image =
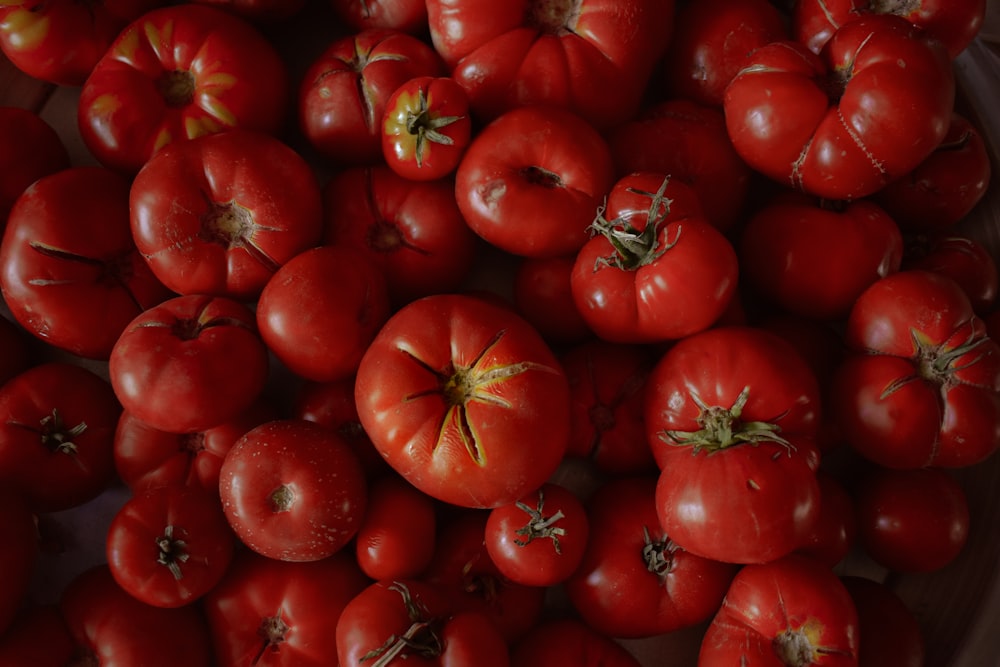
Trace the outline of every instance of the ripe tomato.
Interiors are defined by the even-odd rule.
[[[245,301],[256,299],[270,277],[292,257],[320,243],[323,225],[320,188],[312,169],[302,156],[282,141],[265,133],[235,128],[225,132],[205,135],[166,146],[144,165],[132,183],[129,199],[131,229],[137,248],[158,278],[177,294],[210,294]]]
[[[606,206],[592,223],[593,236],[578,252],[571,278],[571,289],[578,310],[595,334],[603,340],[621,343],[649,343],[680,339],[708,328],[720,318],[735,293],[738,275],[737,254],[729,240],[703,217],[701,206],[693,189],[680,181],[658,172],[637,172],[618,179],[608,196]]]
[[[124,172],[136,173],[151,156],[167,144],[237,127],[277,134],[287,113],[288,74],[285,63],[273,45],[251,24],[222,10],[190,3],[157,8],[142,15],[123,29],[82,85],[77,111],[77,124],[84,144],[101,163]]]
[[[267,557],[292,561],[310,561],[328,557],[343,548],[359,529],[367,501],[367,484],[360,464],[350,447],[331,430],[305,420],[284,419],[265,423],[244,434],[227,453],[221,467],[219,492],[226,518],[244,545]]]
[[[416,35],[424,35],[427,30],[427,10],[424,0],[330,0],[329,3],[336,15],[348,29],[358,32],[369,29],[390,29]]]
[[[856,545],[858,529],[854,499],[843,483],[830,473],[820,469],[817,474],[820,490],[820,512],[815,524],[802,545],[795,550],[797,553],[811,557],[833,568],[840,564]]]
[[[957,283],[967,295],[976,314],[986,314],[994,309],[1000,287],[1000,276],[996,261],[984,244],[970,238],[944,231],[921,234],[911,238],[905,249],[902,266],[906,270],[919,269],[931,271],[949,277]]]
[[[342,166],[356,166],[383,163],[381,136],[387,101],[398,88],[411,79],[422,76],[444,76],[445,68],[439,56],[430,45],[416,36],[392,29],[372,28],[334,39],[306,68],[299,86],[297,104],[299,126],[309,145],[324,157]]]
[[[437,519],[435,501],[394,473],[388,473],[373,481],[369,487],[365,513],[355,540],[356,559],[363,572],[373,580],[407,579],[419,576],[433,559],[436,541]]]
[[[830,409],[840,423],[844,439],[865,458],[888,468],[905,469],[929,466],[960,467],[983,461],[1000,447],[1000,346],[988,336],[984,322],[976,316],[964,291],[952,279],[929,271],[907,270],[880,279],[860,295],[848,318],[844,340],[851,351],[835,372],[830,392]]]
[[[776,42],[757,49],[726,89],[724,109],[728,131],[737,153],[752,167],[776,181],[827,199],[852,199],[870,195],[918,166],[945,137],[954,104],[955,86],[950,60],[940,43],[925,36],[907,20],[893,15],[865,15],[840,27],[818,56],[800,42]]]
[[[923,667],[925,663],[925,641],[921,627],[914,614],[891,588],[874,580],[855,575],[848,575],[840,577],[855,605],[858,614],[860,635],[858,667]]]
[[[25,329],[52,346],[86,358],[105,360],[126,326],[143,311],[173,295],[155,276],[137,252],[129,226],[129,180],[101,166],[78,166],[42,177],[24,191],[12,208],[0,248],[0,289],[12,315]]]
[[[389,167],[399,175],[412,180],[432,180],[444,177],[454,171],[471,139],[472,125],[465,90],[450,77],[425,77],[413,78],[394,91],[386,103],[381,136],[382,154]]]
[[[789,555],[771,562],[745,566],[735,577],[720,608],[703,637],[697,667],[718,667],[733,665],[806,665],[818,667],[848,667],[857,664],[859,652],[858,617],[852,599],[840,579],[825,565],[803,556]]]
[[[387,462],[412,484],[434,498],[462,506],[487,508],[513,502],[540,485],[556,470],[566,450],[569,434],[569,392],[566,377],[551,349],[530,325],[507,308],[476,297],[444,294],[416,300],[397,311],[380,331],[361,360],[356,379],[355,396],[360,422]]]
[[[520,257],[513,270],[511,290],[516,310],[543,335],[547,341],[557,345],[578,343],[593,337],[589,327],[576,308],[571,289],[571,275],[575,259],[574,255],[556,257],[536,258]]]
[[[67,149],[53,127],[34,112],[29,110],[10,106],[0,106],[0,232],[5,224],[11,208],[27,187],[39,178],[69,168],[70,161]]]
[[[320,560],[308,562],[290,562],[264,557],[249,549],[239,551],[219,584],[202,599],[219,667],[245,667],[252,664],[261,667],[326,667],[337,664],[335,634],[332,630],[345,606],[370,583],[347,553],[341,552]]]
[[[158,607],[181,607],[201,598],[221,580],[233,557],[236,541],[223,514],[216,494],[200,488],[175,484],[150,488],[132,495],[117,511],[110,522],[106,542],[106,551],[108,566],[117,583],[132,596],[150,605]]]
[[[0,532],[5,538],[0,544],[0,637],[4,636],[20,614],[25,604],[38,552],[38,539],[34,513],[26,498],[15,488],[3,488],[0,492]]]
[[[204,431],[229,421],[247,409],[261,395],[268,377],[269,364],[268,351],[257,330],[253,312],[242,303],[223,297],[188,295],[172,298],[143,312],[130,323],[112,349],[108,368],[112,386],[124,409],[156,429],[177,433]]]
[[[587,229],[614,181],[612,157],[607,143],[596,129],[574,112],[554,107],[528,106],[506,112],[475,134],[455,173],[455,194],[461,213],[472,230],[491,245],[518,256],[539,257],[566,255],[578,250],[587,240]]]
[[[35,511],[48,512],[64,510],[78,506],[99,496],[113,481],[113,435],[121,410],[111,387],[104,378],[81,366],[60,361],[49,361],[33,366],[0,386],[0,483],[19,489]]]
[[[811,531],[820,513],[820,491],[815,472],[820,454],[815,443],[820,397],[818,383],[809,366],[785,340],[765,330],[742,326],[714,328],[685,338],[672,346],[654,367],[647,383],[645,420],[648,439],[661,470],[657,485],[657,505],[661,526],[673,541],[691,553],[731,563],[759,563],[773,560],[799,547]]]
[[[25,607],[5,634],[0,634],[0,664],[13,666],[18,665],[30,665],[34,667],[66,667],[73,660],[76,647],[75,643],[57,606],[53,604]]]
[[[511,665],[545,665],[549,667],[641,667],[640,663],[623,646],[574,617],[547,619],[535,627],[511,647]]]

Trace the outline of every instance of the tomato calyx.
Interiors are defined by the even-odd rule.
[[[163,73],[156,81],[156,87],[169,108],[183,108],[193,103],[196,87],[196,81],[194,76],[191,72],[183,70],[171,70]]]
[[[257,630],[257,635],[262,641],[261,647],[251,662],[251,666],[257,665],[267,650],[277,651],[279,647],[285,640],[290,627],[281,617],[281,610],[274,616],[263,618]]]
[[[168,525],[164,528],[163,535],[156,538],[156,543],[159,553],[156,562],[167,567],[175,580],[180,580],[183,576],[180,565],[189,560],[189,555],[186,551],[186,541],[174,537],[174,525]]]
[[[757,445],[762,442],[771,442],[780,444],[790,451],[795,448],[788,440],[779,435],[780,427],[774,423],[762,421],[742,421],[741,416],[749,397],[750,387],[746,385],[730,407],[710,406],[694,393],[690,396],[700,410],[697,422],[701,429],[694,431],[665,430],[659,437],[663,441],[674,446],[691,446],[693,455],[705,450],[710,454],[741,444]]]
[[[207,242],[216,243],[229,250],[242,248],[256,261],[266,267],[269,271],[274,272],[279,268],[279,263],[264,252],[253,240],[255,232],[265,228],[257,224],[251,211],[234,200],[224,202],[209,202],[209,209],[202,215],[199,236]]]
[[[959,382],[954,376],[958,372],[967,369],[979,362],[982,357],[978,355],[959,365],[955,364],[959,359],[973,352],[988,339],[984,337],[976,337],[971,332],[964,342],[954,347],[948,347],[947,343],[935,344],[929,341],[925,335],[915,329],[911,329],[911,338],[915,349],[914,360],[916,369],[914,373],[891,382],[880,394],[880,398],[884,399],[912,381],[923,380],[947,388]]]
[[[429,616],[428,610],[414,599],[408,587],[399,581],[391,583],[388,588],[399,593],[402,597],[411,625],[402,635],[391,635],[384,644],[361,656],[359,663],[374,659],[369,667],[385,667],[390,664],[398,657],[404,659],[412,655],[427,658],[435,658],[443,653],[443,645],[434,628],[435,622]]]
[[[825,655],[850,655],[845,651],[837,650],[818,645],[821,628],[816,621],[807,621],[805,625],[798,628],[788,628],[774,637],[772,641],[772,648],[781,663],[789,667],[807,667],[815,664]]]
[[[516,502],[517,507],[528,514],[530,518],[529,522],[516,530],[515,534],[524,537],[514,539],[515,544],[522,547],[527,545],[535,539],[551,539],[555,552],[561,555],[561,549],[559,538],[565,535],[566,530],[554,524],[566,517],[561,508],[547,517],[544,513],[544,493],[539,489],[536,507],[531,507],[521,501]]]
[[[295,494],[291,487],[283,483],[268,495],[268,505],[272,512],[278,513],[290,511],[295,503]]]
[[[532,0],[526,10],[526,23],[538,29],[543,33],[557,36],[574,32],[575,25],[580,15],[580,0]]]
[[[905,17],[910,15],[919,9],[921,3],[917,0],[870,0],[868,4],[871,12],[878,14],[893,14]]]
[[[595,262],[594,273],[604,267],[611,267],[626,271],[634,271],[656,261],[679,241],[681,232],[680,225],[673,241],[665,239],[662,245],[659,241],[661,226],[669,215],[672,201],[664,195],[670,181],[666,176],[655,194],[629,187],[629,192],[650,197],[650,205],[646,215],[646,225],[640,230],[636,228],[624,217],[618,217],[609,221],[604,216],[603,210],[599,211],[590,228],[592,233],[604,236],[616,251],[613,255],[598,258]]]
[[[53,408],[51,413],[39,420],[39,427],[34,427],[14,422],[13,425],[35,432],[40,436],[41,444],[52,453],[61,453],[74,455],[79,451],[74,440],[88,429],[86,422],[81,422],[73,426],[66,425],[60,412],[57,408]]]
[[[649,572],[662,579],[672,571],[674,566],[673,554],[676,549],[675,543],[665,536],[654,540],[648,528],[643,525],[643,532],[644,542],[642,550],[642,557]]]
[[[462,119],[462,116],[449,116],[437,115],[429,108],[425,90],[421,86],[418,91],[417,110],[407,110],[405,126],[407,132],[415,137],[414,157],[418,167],[422,166],[425,153],[430,149],[428,143],[454,146],[454,140],[440,130]]]

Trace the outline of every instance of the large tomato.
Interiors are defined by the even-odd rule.
[[[427,9],[424,0],[330,0],[330,4],[337,17],[350,29],[358,32],[372,28],[391,29],[412,34],[421,35],[427,31]]]
[[[67,168],[71,165],[68,151],[61,138],[50,124],[32,111],[13,106],[0,106],[0,229],[1,231],[13,204],[26,188],[39,178]]]
[[[358,369],[355,394],[360,421],[385,460],[418,488],[438,499],[458,505],[485,508],[513,502],[540,485],[556,470],[566,450],[569,436],[569,391],[566,377],[552,351],[533,328],[508,308],[471,296],[441,294],[414,301],[393,315],[371,343]]]
[[[322,205],[318,181],[306,160],[282,141],[262,132],[234,128],[226,132],[205,135],[166,146],[145,164],[132,182],[129,199],[130,223],[136,246],[157,277],[178,294],[211,294],[243,300],[255,300],[274,272],[294,256],[318,244],[322,236]]]
[[[520,0],[500,3],[489,0],[428,0],[427,7],[431,41],[452,70],[452,76],[467,90],[473,110],[483,119],[491,119],[516,106],[539,104],[572,109],[598,127],[608,127],[629,118],[638,109],[650,75],[673,33],[674,0],[580,0],[576,2],[553,2],[546,0]]]
[[[851,199],[870,195],[919,165],[946,136],[954,104],[955,84],[950,60],[940,43],[928,38],[909,22],[895,15],[867,15],[843,25],[817,56],[800,42],[779,41],[757,49],[725,90],[724,109],[728,131],[736,151],[751,166],[776,181],[828,199]]]
[[[394,473],[387,473],[372,482],[369,486],[365,513],[354,542],[357,562],[366,575],[374,580],[418,577],[430,563],[434,555],[437,527],[437,502]]]
[[[548,667],[642,667],[637,659],[620,644],[576,618],[548,618],[511,646],[511,665],[544,665]]]
[[[904,270],[919,269],[931,271],[948,277],[955,281],[967,295],[976,314],[984,315],[993,311],[1000,291],[1000,274],[996,260],[986,245],[971,238],[946,232],[934,232],[911,237],[904,254],[902,266]]]
[[[77,111],[78,130],[89,152],[107,166],[134,173],[158,150],[169,143],[237,127],[275,133],[281,128],[287,111],[289,78],[285,63],[275,48],[253,25],[223,10],[187,3],[151,10],[124,28],[95,66],[82,87]]]
[[[923,667],[926,663],[926,642],[921,625],[914,613],[898,595],[887,584],[857,575],[848,575],[840,577],[855,605],[859,621],[860,638],[858,667]]]

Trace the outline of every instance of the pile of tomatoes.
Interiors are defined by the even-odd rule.
[[[520,0],[237,0],[78,2],[0,2],[0,51],[26,77],[74,91],[74,158],[56,130],[32,110],[0,107],[0,285],[5,307],[0,334],[0,664],[63,665],[639,665],[674,659],[641,643],[683,634],[696,642],[685,661],[714,665],[921,665],[927,652],[918,617],[877,574],[937,572],[955,561],[968,543],[971,511],[956,471],[986,462],[1000,447],[1000,322],[994,257],[957,229],[986,194],[992,168],[983,135],[957,102],[953,61],[978,34],[985,1],[898,3],[819,0]],[[43,554],[63,548],[48,517],[117,497],[108,519],[101,562],[79,565],[53,600],[36,595]],[[869,577],[844,565],[867,561]]]

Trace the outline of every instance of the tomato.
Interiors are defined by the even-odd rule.
[[[33,111],[11,106],[0,106],[0,231],[5,224],[11,208],[27,187],[39,178],[70,167],[68,151],[61,138],[52,126]]]
[[[325,225],[324,244],[345,246],[370,258],[384,274],[393,304],[400,305],[428,294],[457,291],[468,277],[479,255],[478,239],[466,224],[456,202],[453,183],[447,179],[430,182],[415,182],[397,174],[384,165],[368,167],[356,167],[339,170],[325,184],[322,191]]]
[[[144,165],[132,183],[129,199],[131,229],[137,248],[158,278],[177,294],[211,294],[246,301],[256,299],[271,276],[294,256],[320,243],[323,225],[320,187],[311,168],[302,156],[282,141],[264,133],[235,128],[225,132],[205,135],[166,146]]]
[[[552,344],[568,344],[579,343],[593,337],[591,330],[576,308],[571,289],[571,275],[575,259],[574,255],[539,258],[520,257],[514,267],[511,288],[516,311],[527,320]]]
[[[907,270],[920,269],[935,272],[946,276],[958,283],[968,297],[976,314],[984,314],[993,310],[997,300],[997,294],[1000,289],[1000,278],[996,261],[983,243],[961,235],[941,231],[921,234],[911,238],[904,253],[902,268]]]
[[[150,10],[124,28],[95,66],[81,88],[77,112],[77,127],[87,149],[104,165],[130,173],[137,172],[150,157],[165,145],[237,127],[277,134],[287,113],[288,71],[276,49],[254,26],[222,10],[189,3]]]
[[[387,102],[394,92],[407,81],[420,76],[444,76],[444,64],[431,46],[416,36],[392,29],[369,28],[359,32],[334,39],[310,62],[303,75],[298,89],[297,108],[299,126],[309,145],[324,157],[341,166],[373,165],[383,162],[381,137]]]
[[[923,667],[925,663],[925,641],[921,627],[915,615],[892,589],[882,583],[856,575],[848,575],[840,577],[856,607],[859,620],[860,640],[858,658],[858,667]]]
[[[717,609],[736,570],[735,566],[701,557],[687,551],[662,530],[657,515],[655,497],[656,477],[648,476],[619,476],[600,485],[587,500],[586,509],[592,537],[579,567],[567,581],[565,587],[572,608],[588,626],[606,636],[636,638],[653,636],[693,626],[708,620]]]
[[[845,441],[865,458],[886,467],[904,469],[929,466],[964,467],[984,460],[1000,447],[1000,348],[987,334],[985,324],[975,314],[967,296],[954,280],[933,272],[908,269],[879,280],[860,295],[848,318],[844,340],[852,352],[842,361],[832,380],[829,409],[840,423]]]
[[[609,195],[606,206],[592,224],[593,236],[578,252],[571,278],[571,288],[577,308],[594,333],[603,340],[621,343],[650,343],[680,339],[708,328],[720,318],[734,295],[738,277],[737,254],[729,240],[705,219],[696,195],[689,185],[658,172],[637,172],[618,179]]]
[[[336,664],[335,634],[332,629],[347,603],[370,583],[359,570],[355,562],[344,552],[312,562],[287,562],[264,557],[250,550],[239,551],[221,582],[204,597],[203,603],[219,667],[244,667],[248,665],[263,667],[325,667]]]
[[[434,498],[456,505],[487,508],[513,502],[540,485],[555,471],[565,454],[569,436],[569,392],[566,377],[551,349],[530,325],[507,308],[473,296],[442,294],[419,299],[398,310],[378,333],[360,363],[356,379],[355,398],[361,424],[388,463],[412,484]]]
[[[671,97],[686,99],[707,106],[722,107],[725,88],[729,82],[744,66],[749,55],[758,47],[790,37],[786,21],[778,7],[766,0],[704,0],[679,7],[675,20],[675,33],[663,62],[663,80]]]
[[[330,5],[341,22],[351,30],[358,31],[375,28],[390,29],[416,35],[421,35],[427,32],[427,9],[424,0],[330,0]]]
[[[207,625],[199,607],[195,605],[173,608],[154,607],[133,597],[118,585],[106,564],[97,564],[81,572],[64,589],[59,601],[59,606],[77,646],[73,659],[94,661],[104,667],[132,667],[139,665],[158,667],[185,665],[192,667],[208,667],[213,664],[213,654]]]
[[[735,563],[760,563],[777,559],[799,547],[811,531],[820,513],[820,491],[815,472],[819,456],[815,440],[818,422],[820,394],[817,380],[808,365],[785,340],[760,328],[730,326],[707,330],[679,341],[656,363],[647,382],[645,421],[648,439],[661,470],[658,480],[656,502],[662,528],[680,547],[704,557]]]
[[[530,494],[512,504],[503,505],[490,510],[485,529],[485,544],[490,558],[504,576],[515,582],[532,586],[553,586],[568,579],[580,563],[589,538],[589,524],[584,506],[573,492],[555,483],[546,483]]]
[[[369,487],[365,513],[354,542],[357,562],[366,575],[375,580],[407,579],[419,576],[433,560],[437,528],[436,503],[396,474],[388,473],[374,480]]]
[[[389,167],[402,176],[414,180],[432,180],[444,177],[454,171],[471,139],[472,125],[465,90],[451,77],[426,77],[412,79],[401,86],[390,96],[386,104],[381,136],[382,154]]]
[[[137,251],[128,225],[128,180],[101,166],[74,167],[40,178],[20,195],[11,211],[0,249],[0,289],[13,317],[32,334],[55,347],[89,359],[107,359],[117,338],[136,315],[173,295],[151,272]]]
[[[170,485],[155,487],[136,493],[121,506],[111,519],[106,540],[106,552],[108,565],[116,581],[126,592],[147,604],[158,607],[181,607],[201,598],[221,580],[233,557],[236,541],[220,508],[216,494],[190,486]]]
[[[5,536],[0,546],[0,609],[0,637],[4,636],[19,615],[27,597],[32,574],[35,568],[38,551],[37,533],[34,514],[25,497],[18,491],[12,488],[4,488],[0,493],[0,532]]]
[[[283,365],[300,378],[326,383],[354,375],[368,346],[391,313],[386,279],[372,261],[347,246],[315,246],[299,254],[277,270],[261,292],[256,311],[257,325],[264,343]]]
[[[226,518],[237,535],[246,546],[267,557],[292,561],[310,561],[328,557],[343,548],[358,531],[366,507],[367,485],[362,467],[350,447],[331,430],[305,420],[286,419],[268,422],[252,429],[241,437],[227,453],[221,467],[219,492]]]
[[[543,664],[549,667],[641,667],[639,661],[620,644],[573,617],[547,619],[535,627],[511,647],[511,664],[516,665]]]
[[[587,229],[614,181],[612,157],[607,143],[594,127],[574,112],[554,107],[528,106],[508,111],[480,130],[473,138],[458,166],[455,176],[455,195],[461,212],[470,228],[491,245],[518,256],[539,257],[566,255],[578,250],[587,240]]]
[[[929,572],[941,569],[956,559],[967,544],[970,528],[970,510],[964,489],[959,481],[948,472],[934,467],[909,470],[894,470],[876,467],[864,476],[855,492],[859,543],[867,554],[880,565],[897,572]]]
[[[108,368],[111,384],[123,408],[156,429],[177,433],[198,432],[223,424],[244,411],[261,395],[268,377],[269,364],[268,351],[255,325],[254,313],[242,303],[227,298],[202,295],[187,295],[172,298],[143,312],[129,324],[112,349]]]
[[[35,667],[66,667],[74,657],[75,643],[57,606],[52,603],[25,608],[17,617],[6,633],[0,635],[0,664],[9,665],[31,665]]]
[[[597,127],[608,128],[636,113],[656,62],[662,56],[673,30],[674,0],[582,0],[570,4],[534,0],[500,3],[485,0],[428,0],[427,9],[431,42],[451,69],[453,77],[467,90],[473,110],[481,119],[492,119],[516,107],[534,104],[572,109]]]
[[[39,363],[0,386],[0,483],[19,489],[35,511],[48,512],[64,510],[78,506],[97,497],[110,485],[114,477],[113,456],[113,433],[122,408],[105,378],[81,366],[59,361]]]
[[[123,28],[143,14],[165,4],[165,0],[101,0],[85,3],[68,0],[9,0],[0,5],[0,50],[19,70],[36,79],[64,86],[80,86]]]
[[[817,474],[820,490],[820,512],[815,524],[803,543],[795,551],[800,554],[811,557],[833,568],[840,564],[849,554],[856,544],[858,530],[854,499],[842,482],[832,474],[821,469]]]
[[[900,269],[904,253],[903,238],[894,220],[878,205],[868,200],[834,204],[805,195],[782,194],[764,205],[751,216],[742,231],[738,251],[743,282],[769,302],[788,312],[814,319],[832,321],[846,318],[854,302],[864,289],[880,278]]]
[[[250,20],[264,24],[268,22],[278,22],[288,20],[300,12],[306,6],[307,0],[191,0],[200,4],[212,6],[225,10]]]
[[[772,562],[745,566],[735,577],[718,612],[703,636],[697,667],[709,667],[739,664],[747,667],[788,665],[843,666],[858,665],[859,621],[852,599],[836,574],[819,562],[798,555],[788,555]]]
[[[800,42],[782,41],[758,48],[725,90],[724,109],[728,131],[736,151],[750,166],[776,181],[827,199],[854,199],[875,193],[891,181],[906,174],[926,159],[945,137],[954,105],[955,85],[949,57],[939,43],[926,37],[907,20],[893,15],[865,15],[840,27],[818,56]]]
[[[357,595],[346,605],[336,625],[337,656],[341,665],[355,665],[370,660],[380,667],[457,667],[471,665],[486,667],[504,667],[509,664],[509,652],[505,642],[486,617],[476,612],[452,612],[447,601],[435,587],[424,582],[409,580],[377,581]]]

